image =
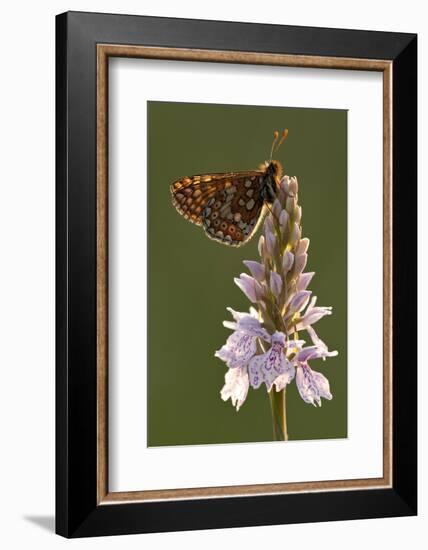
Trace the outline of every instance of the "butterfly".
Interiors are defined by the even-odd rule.
[[[209,238],[226,245],[238,247],[247,243],[253,237],[269,209],[269,205],[274,202],[282,173],[282,165],[277,161],[272,159],[273,152],[278,149],[287,136],[289,130],[285,129],[278,144],[279,133],[275,131],[271,150],[270,159],[260,166],[258,170],[244,171],[225,173],[213,173],[202,175],[186,176],[172,183],[170,188],[172,196],[172,204],[183,217],[193,223],[202,227]]]

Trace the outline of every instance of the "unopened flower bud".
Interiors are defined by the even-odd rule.
[[[268,232],[272,234],[274,234],[274,227],[273,223],[272,216],[267,216],[265,220],[264,229],[265,233],[265,237]]]
[[[282,210],[281,204],[278,199],[279,198],[275,198],[275,200],[272,206],[272,209],[273,213],[277,220],[279,220]]]
[[[307,259],[307,253],[297,256],[295,259],[293,274],[293,276],[298,277],[299,277],[305,268],[306,267]]]
[[[307,252],[309,245],[310,242],[308,238],[304,238],[299,241],[296,252],[297,255],[303,254]]]
[[[296,207],[296,198],[291,196],[290,195],[287,199],[286,204],[286,208],[287,212],[291,215],[293,215]]]
[[[288,222],[289,217],[287,211],[284,209],[280,212],[279,220],[281,227],[281,228],[285,228]]]
[[[283,270],[285,275],[289,272],[293,264],[294,260],[294,256],[292,252],[288,251],[286,251],[283,256]]]
[[[295,312],[299,312],[305,307],[308,302],[311,295],[311,291],[305,291],[301,291],[296,294],[292,299],[289,305],[289,314],[291,315],[295,313]]]
[[[306,273],[302,273],[298,279],[297,285],[297,289],[298,291],[305,290],[309,284],[315,273],[313,272],[310,272]]]
[[[260,282],[261,281],[265,279],[265,267],[257,261],[245,260],[243,262],[250,271],[254,278]]]
[[[281,179],[280,186],[283,192],[287,195],[288,195],[289,191],[289,177],[287,176],[285,176]]]
[[[252,277],[244,273],[242,273],[239,278],[234,278],[235,283],[242,291],[248,298],[251,302],[256,303],[260,299],[260,295],[263,294],[259,283]]]
[[[300,236],[300,228],[298,224],[294,223],[293,226],[291,234],[289,240],[289,244],[292,246],[294,246],[297,241],[299,240]]]
[[[298,190],[298,183],[296,177],[294,177],[294,176],[290,178],[289,183],[289,193],[293,195],[293,196],[297,196]]]
[[[268,225],[265,225],[265,243],[267,252],[272,256],[274,256],[275,252],[276,241],[275,237],[273,233],[270,229]]]
[[[274,295],[277,297],[280,295],[282,288],[282,281],[281,276],[277,273],[273,271],[272,271],[270,275],[270,287]]]

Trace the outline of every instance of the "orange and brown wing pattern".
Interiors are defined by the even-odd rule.
[[[187,177],[175,182],[171,185],[172,203],[178,212],[186,219],[197,225],[202,225],[202,220],[201,215],[209,199],[215,195],[218,189],[215,183],[203,182],[199,179]]]
[[[208,237],[224,244],[235,246],[240,246],[248,242],[256,231],[264,216],[264,200],[261,192],[263,185],[264,173],[255,171],[244,173],[235,174],[224,188],[218,191],[214,196],[210,197],[202,214],[202,225]]]
[[[253,172],[226,173],[199,175],[189,177],[185,177],[173,183],[170,188],[172,196],[172,203],[179,213],[188,220],[197,225],[203,225],[202,214],[209,200],[214,197],[217,193],[223,191],[232,187],[235,179],[250,177],[255,174],[262,174],[262,172]]]

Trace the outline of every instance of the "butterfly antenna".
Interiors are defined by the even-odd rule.
[[[275,150],[276,151],[277,151],[283,142],[284,142],[288,135],[288,130],[286,127],[283,132],[280,140],[278,144],[276,145]],[[272,158],[273,151],[272,150],[271,157]]]
[[[274,134],[274,138],[273,140],[271,149],[270,154],[270,162],[272,159],[272,157],[275,145],[277,141],[279,136],[279,132],[277,131],[275,131]]]

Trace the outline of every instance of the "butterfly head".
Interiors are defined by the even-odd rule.
[[[277,188],[282,175],[282,166],[280,162],[272,159],[273,154],[277,151],[288,135],[288,129],[284,129],[280,139],[278,130],[274,132],[274,137],[271,148],[269,161],[265,162],[264,166],[260,167],[265,171],[265,176],[262,193],[264,200],[268,202],[273,202],[276,195]]]
[[[279,181],[282,175],[282,166],[280,162],[275,160],[270,160],[270,161],[266,163],[266,174],[274,179]]]
[[[261,167],[264,171],[264,175],[261,193],[263,200],[269,203],[273,203],[274,202],[282,173],[282,166],[280,162],[275,160],[270,160],[269,162],[265,162],[265,164]]]

